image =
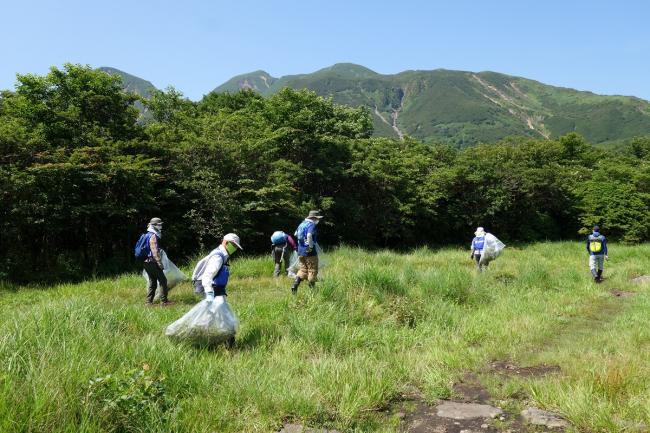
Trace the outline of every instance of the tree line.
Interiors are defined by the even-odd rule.
[[[154,93],[145,103],[144,116],[133,106],[139,97],[123,92],[120,79],[86,66],[67,64],[44,75],[18,75],[15,90],[0,93],[0,278],[21,283],[79,278],[121,271],[133,267],[132,246],[153,215],[166,221],[163,242],[172,257],[180,259],[213,246],[223,234],[235,230],[242,238],[247,252],[267,252],[270,234],[276,230],[292,231],[310,209],[319,209],[327,216],[320,228],[323,245],[346,243],[370,247],[407,248],[420,245],[467,242],[476,225],[482,225],[506,241],[532,241],[576,238],[596,222],[613,241],[640,242],[650,234],[650,138],[638,138],[616,150],[596,148],[574,133],[552,140],[517,138],[461,150],[447,146],[424,144],[409,137],[402,141],[373,137],[371,113],[366,109],[341,106],[310,91],[285,89],[266,99],[249,90],[230,94],[211,93],[194,103],[172,88]]]

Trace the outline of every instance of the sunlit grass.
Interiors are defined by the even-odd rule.
[[[170,299],[180,302],[171,308],[146,308],[144,282],[139,274],[46,288],[0,288],[0,432],[69,432],[140,431],[142,421],[120,427],[98,412],[102,402],[89,403],[89,380],[111,374],[124,381],[146,364],[148,380],[161,383],[170,406],[167,411],[148,411],[147,431],[204,432],[271,432],[287,421],[348,431],[395,431],[395,426],[376,410],[385,407],[408,386],[418,387],[429,402],[450,395],[453,382],[467,370],[479,370],[493,359],[510,359],[523,363],[560,364],[563,375],[506,384],[488,383],[496,398],[509,398],[521,389],[530,403],[560,412],[582,431],[619,432],[622,424],[650,423],[650,368],[646,365],[650,350],[649,288],[630,284],[630,278],[646,273],[650,247],[611,246],[613,260],[606,267],[607,282],[595,286],[590,280],[582,244],[574,243],[542,243],[522,248],[510,248],[482,274],[477,274],[464,249],[418,250],[411,254],[343,248],[329,253],[329,265],[315,292],[303,284],[295,298],[290,293],[290,279],[272,279],[272,259],[241,257],[233,262],[229,301],[242,322],[235,349],[204,350],[173,343],[164,337],[163,329],[196,303],[189,282],[171,291]],[[639,292],[635,297],[614,300],[607,291],[612,288]],[[135,388],[125,393],[139,395]]]

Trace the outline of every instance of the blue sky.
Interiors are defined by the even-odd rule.
[[[48,67],[68,62],[115,67],[148,80],[160,88],[172,85],[192,99],[197,99],[234,75],[263,68],[273,76],[310,72],[340,62],[359,63],[381,73],[395,73],[409,69],[453,69],[477,71],[490,70],[534,79],[550,84],[607,94],[635,95],[650,101],[650,1],[547,1],[541,2],[485,0],[423,1],[418,0],[328,1],[206,1],[190,0],[162,1],[24,0],[20,1],[0,0],[0,89],[13,88],[16,73],[46,74]]]

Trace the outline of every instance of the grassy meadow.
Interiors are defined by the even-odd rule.
[[[397,432],[403,427],[391,407],[403,392],[417,388],[428,403],[453,396],[452,385],[467,372],[476,372],[497,403],[511,414],[531,405],[558,412],[571,423],[570,432],[607,432],[640,431],[650,423],[650,285],[632,285],[631,278],[649,273],[650,245],[632,246],[610,245],[611,261],[606,263],[604,283],[597,285],[591,282],[583,243],[565,242],[510,248],[482,274],[477,273],[467,250],[449,248],[440,250],[419,249],[407,254],[385,251],[372,252],[344,247],[330,252],[322,280],[313,291],[303,282],[296,297],[291,296],[289,278],[272,279],[272,259],[240,257],[232,262],[228,301],[242,322],[234,349],[205,349],[176,344],[164,337],[163,329],[197,302],[187,282],[173,290],[169,298],[179,303],[169,308],[146,308],[143,277],[138,274],[50,287],[0,288],[0,432],[274,432],[288,422],[349,432]],[[503,359],[526,367],[541,364],[559,365],[561,374],[504,380],[484,372],[489,363]],[[611,296],[612,289],[634,293],[627,297]],[[191,263],[183,271],[191,274]]]

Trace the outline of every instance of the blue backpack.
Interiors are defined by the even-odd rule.
[[[148,232],[141,235],[135,246],[134,251],[134,255],[137,260],[144,261],[151,253],[149,241],[152,233]]]

